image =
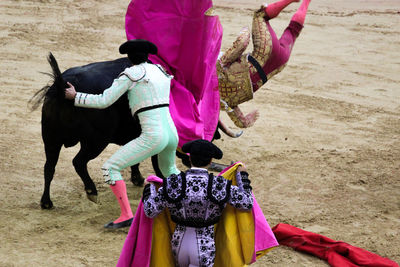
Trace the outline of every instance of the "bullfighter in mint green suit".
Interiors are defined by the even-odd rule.
[[[128,226],[132,223],[133,216],[126,192],[126,186],[121,175],[121,170],[125,168],[136,164],[158,153],[158,161],[161,172],[165,177],[180,173],[175,164],[175,155],[178,142],[177,131],[169,112],[170,81],[173,77],[169,75],[158,65],[147,63],[148,53],[157,54],[157,49],[155,45],[145,40],[130,40],[120,46],[120,53],[127,54],[134,66],[125,69],[109,88],[99,95],[80,93],[76,91],[71,83],[66,90],[66,98],[73,99],[75,106],[100,109],[108,107],[116,101],[127,92],[132,116],[137,116],[140,122],[142,134],[122,147],[106,161],[102,168],[105,180],[111,187],[120,205],[121,215],[118,219],[105,225],[106,228],[118,228]]]

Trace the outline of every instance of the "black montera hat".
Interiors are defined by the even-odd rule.
[[[185,143],[182,147],[182,151],[186,153],[190,153],[190,155],[194,155],[206,158],[210,158],[221,159],[223,155],[222,151],[215,145],[212,143],[206,140],[200,139],[192,141]]]
[[[157,54],[157,49],[156,45],[146,40],[142,39],[132,39],[134,40],[129,40],[121,45],[119,48],[119,52],[122,54],[140,53],[151,54]]]

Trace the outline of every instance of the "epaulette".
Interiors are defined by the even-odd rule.
[[[125,75],[131,80],[134,82],[141,81],[139,80],[143,79],[146,74],[146,70],[145,70],[144,66],[138,65],[134,65],[134,66],[127,68],[118,76]]]
[[[209,178],[207,192],[208,198],[213,202],[218,205],[224,205],[228,200],[230,196],[230,192],[231,186],[232,181],[226,179],[221,176],[214,177],[213,174],[209,174]]]
[[[186,176],[184,172],[181,172],[179,175],[173,174],[167,178],[163,179],[163,191],[165,199],[170,203],[176,203],[180,201],[185,197],[186,187]]]

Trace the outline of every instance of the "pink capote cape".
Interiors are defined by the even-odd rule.
[[[150,266],[152,246],[152,239],[153,219],[148,218],[144,213],[142,201],[141,200],[137,209],[133,223],[129,231],[117,264],[117,267],[133,267],[137,266],[146,267]],[[267,253],[270,249],[279,245],[266,219],[255,198],[254,197],[253,209],[252,209],[254,225],[254,248],[250,262],[252,263],[256,261],[256,259]],[[242,163],[235,163],[224,170],[219,174],[221,175],[230,170],[230,169],[236,171],[236,167]],[[150,176],[147,180],[151,182],[162,183],[161,179],[155,176]],[[167,223],[164,223],[165,231],[169,230]],[[241,234],[233,231],[232,235],[239,235]],[[226,216],[222,215],[221,220]],[[170,266],[166,262],[165,266]],[[171,249],[170,247],[162,249]]]
[[[212,0],[132,0],[128,6],[125,23],[127,39],[146,39],[157,45],[159,54],[148,56],[153,63],[162,65],[174,78],[171,83],[170,106],[170,111],[179,135],[179,148],[185,143],[197,139],[211,140],[218,124],[220,101],[219,103],[218,78],[216,72],[216,62],[220,51],[222,36],[222,27],[217,16],[211,15]]]

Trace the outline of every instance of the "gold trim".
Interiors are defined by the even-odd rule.
[[[215,16],[217,15],[215,11],[215,8],[214,7],[210,7],[204,14],[206,16]]]

